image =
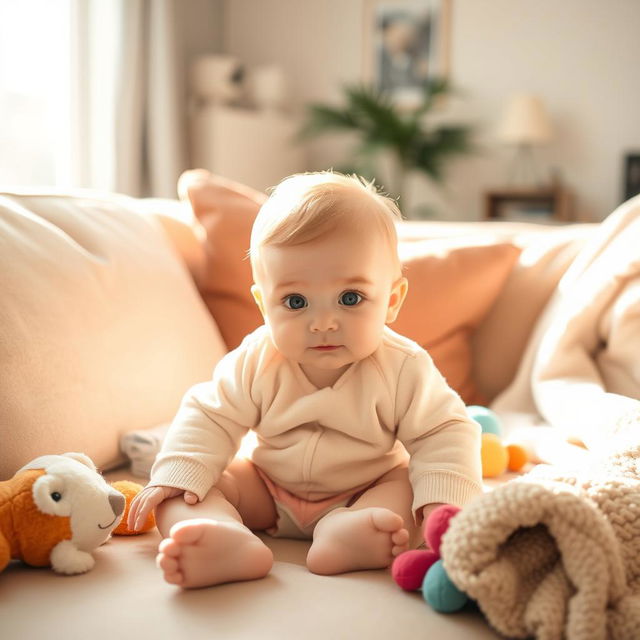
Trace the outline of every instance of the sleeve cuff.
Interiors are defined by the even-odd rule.
[[[451,471],[432,471],[421,475],[414,489],[413,511],[416,525],[422,521],[421,509],[426,505],[434,503],[450,504],[461,507],[477,496],[483,493],[482,485],[461,474]]]
[[[147,486],[167,486],[194,492],[201,502],[207,493],[217,480],[213,472],[201,463],[182,457],[178,459],[163,459],[159,456],[151,470],[151,479]]]

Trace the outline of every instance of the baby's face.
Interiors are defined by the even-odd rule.
[[[397,277],[388,244],[380,234],[341,231],[305,244],[285,247],[265,246],[260,249],[260,275],[254,293],[270,330],[275,345],[284,356],[299,363],[311,382],[332,384],[350,364],[369,356],[379,347],[385,323],[394,320],[406,292],[406,279]]]

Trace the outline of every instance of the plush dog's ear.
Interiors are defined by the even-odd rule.
[[[71,499],[66,490],[65,479],[57,475],[51,475],[46,473],[33,482],[32,493],[33,501],[38,509],[43,513],[48,515],[64,517],[70,515],[72,506]]]
[[[93,471],[97,471],[96,467],[92,460],[86,455],[82,453],[76,452],[68,452],[63,454],[64,456],[75,460],[83,464]]]

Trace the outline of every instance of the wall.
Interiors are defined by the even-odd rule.
[[[465,100],[454,103],[457,114],[478,126],[481,151],[472,157],[458,160],[449,168],[444,192],[437,194],[420,179],[413,194],[416,201],[438,202],[442,217],[472,219],[481,217],[483,190],[505,183],[509,156],[495,139],[495,128],[510,93],[520,90],[536,92],[543,98],[551,114],[557,134],[553,142],[539,156],[549,167],[553,166],[577,192],[580,219],[602,219],[620,202],[622,187],[622,159],[624,151],[640,149],[640,89],[637,67],[640,56],[640,2],[633,0],[536,0],[452,0],[452,81],[465,92]],[[277,62],[285,69],[290,85],[292,110],[300,110],[307,101],[337,101],[341,85],[362,78],[364,15],[366,0],[224,0],[223,50],[241,58],[248,65]],[[309,146],[310,169],[338,165],[346,143],[331,139]]]
[[[189,69],[196,58],[201,55],[223,52],[224,0],[188,0],[187,2],[174,0],[174,10],[176,29],[177,49],[179,56],[177,64],[179,70],[181,85],[178,89],[183,97],[184,110],[182,115],[184,124],[184,131],[188,133],[189,84]],[[192,157],[192,150],[187,148],[188,156]],[[186,138],[188,147],[189,135],[187,133]]]
[[[633,0],[537,0],[454,0],[453,59],[454,81],[470,93],[476,113],[488,126],[493,120],[493,114],[500,112],[507,97],[512,90],[534,91],[544,98],[554,122],[556,137],[543,156],[549,165],[556,166],[569,184],[576,190],[580,214],[587,219],[602,219],[620,202],[622,191],[622,155],[626,151],[640,148],[640,84],[637,71],[640,58],[640,3]],[[495,182],[504,174],[497,171],[498,161],[487,164],[470,186],[480,188],[485,179]],[[463,168],[457,166],[451,180],[462,176]],[[495,148],[492,157],[505,159]]]

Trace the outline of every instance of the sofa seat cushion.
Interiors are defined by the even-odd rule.
[[[94,552],[97,565],[88,573],[72,576],[60,576],[48,568],[33,569],[14,560],[0,576],[1,636],[7,640],[53,638],[104,640],[146,638],[157,640],[283,640],[302,637],[306,640],[351,639],[375,639],[414,640],[425,635],[442,640],[498,640],[499,635],[489,627],[476,607],[469,606],[454,615],[447,616],[435,612],[418,593],[407,593],[395,584],[388,569],[353,572],[337,576],[313,575],[305,566],[310,542],[259,535],[273,551],[275,563],[269,576],[264,579],[183,591],[165,582],[154,561],[161,537],[157,530],[137,536],[123,537],[115,536]],[[137,479],[119,468],[105,475],[108,480]]]
[[[117,443],[122,432],[170,421],[187,387],[210,376],[213,366],[226,350],[215,325],[203,305],[187,271],[159,225],[136,211],[136,203],[130,198],[89,194],[4,193],[0,193],[0,443],[0,480],[8,477],[35,456],[73,450],[85,452],[103,469],[121,460]]]

